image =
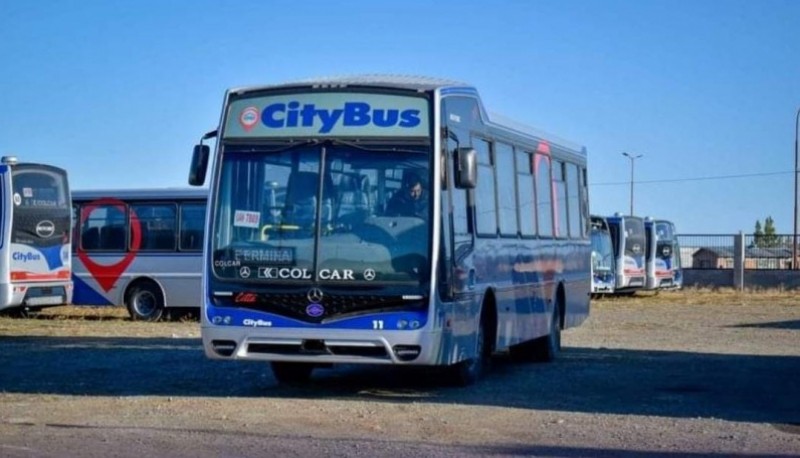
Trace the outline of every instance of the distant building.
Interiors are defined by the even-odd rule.
[[[781,247],[762,248],[758,247],[749,247],[745,249],[744,269],[791,269],[792,252],[791,248]],[[701,247],[692,254],[692,261],[691,266],[695,269],[732,269],[734,266],[734,251],[733,247]]]

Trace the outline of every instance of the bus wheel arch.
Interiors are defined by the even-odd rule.
[[[566,302],[566,296],[564,284],[559,282],[553,304],[553,309],[550,316],[549,327],[549,333],[545,336],[539,338],[532,341],[532,355],[534,360],[540,362],[551,362],[555,360],[561,349],[561,331],[564,325]]]
[[[159,321],[162,317],[166,308],[165,294],[160,284],[154,280],[148,277],[140,277],[130,282],[125,291],[124,298],[124,302],[127,309],[132,320],[137,321]]]
[[[497,331],[497,313],[496,302],[493,290],[488,289],[482,301],[480,308],[479,320],[477,324],[475,340],[477,354],[473,357],[459,362],[448,368],[450,375],[449,379],[456,385],[461,386],[471,385],[481,378],[488,368],[490,363],[490,359],[495,347]]]

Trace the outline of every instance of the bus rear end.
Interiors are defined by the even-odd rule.
[[[70,304],[72,296],[71,267],[71,222],[70,195],[66,171],[50,165],[17,163],[14,158],[4,158],[0,168],[0,191],[3,204],[0,246],[0,309],[17,310],[21,312],[44,307]]]

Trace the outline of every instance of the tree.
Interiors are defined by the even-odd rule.
[[[763,242],[764,234],[761,224],[760,220],[756,220],[754,234],[754,245],[757,247],[761,247]]]
[[[770,215],[765,219],[764,230],[763,246],[768,247],[774,247],[778,246],[779,242],[774,225],[774,221]]]
[[[760,248],[775,247],[779,245],[779,238],[776,234],[773,217],[769,216],[764,221],[763,230],[761,222],[758,219],[755,224],[754,237],[754,245]]]

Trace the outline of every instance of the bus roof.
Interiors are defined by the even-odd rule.
[[[235,93],[247,92],[280,88],[309,88],[359,86],[366,87],[385,87],[421,91],[427,91],[450,87],[475,89],[464,83],[452,80],[422,76],[366,74],[368,75],[335,76],[319,77],[262,86],[243,87],[231,89],[230,92]]]
[[[566,149],[573,153],[585,158],[586,154],[585,148],[581,145],[496,113],[486,111],[475,87],[460,81],[425,76],[367,74],[363,75],[335,76],[318,77],[268,85],[243,87],[234,88],[229,90],[229,94],[239,94],[264,90],[298,88],[326,88],[365,87],[394,88],[422,92],[439,90],[442,94],[447,93],[451,94],[456,93],[475,96],[480,101],[482,116],[487,125],[491,128],[526,137],[532,137],[540,141],[543,140]]]
[[[72,201],[87,201],[105,198],[113,198],[121,200],[168,200],[181,199],[204,200],[208,198],[208,188],[140,188],[138,189],[108,189],[86,190],[76,190],[72,191]]]

